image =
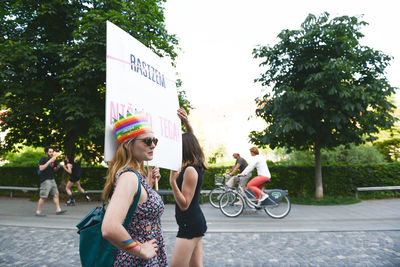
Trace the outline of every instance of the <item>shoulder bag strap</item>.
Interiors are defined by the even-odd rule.
[[[129,223],[136,209],[141,193],[141,184],[140,175],[137,171],[130,168],[128,168],[128,170],[133,172],[137,175],[138,179],[138,188],[133,204],[131,205],[124,222],[123,226],[127,229]]]

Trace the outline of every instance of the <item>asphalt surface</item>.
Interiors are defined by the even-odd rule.
[[[389,199],[385,200],[370,200],[351,205],[322,206],[293,205],[289,215],[283,219],[272,219],[263,211],[246,210],[238,218],[228,218],[208,204],[201,205],[208,224],[208,231],[203,240],[204,266],[351,266],[400,266],[400,199]],[[66,215],[55,215],[55,205],[49,201],[45,203],[43,210],[46,217],[34,217],[37,203],[24,199],[0,198],[0,266],[80,266],[79,255],[79,236],[76,232],[76,223],[93,207],[102,203],[78,203],[73,207],[62,206],[67,210]],[[174,205],[167,205],[161,221],[167,246],[168,259],[171,255],[177,229],[174,217]]]

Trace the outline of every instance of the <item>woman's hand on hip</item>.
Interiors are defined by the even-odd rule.
[[[158,248],[157,241],[154,239],[152,239],[140,245],[141,246],[140,251],[140,257],[147,260],[152,258],[156,256],[157,254]]]

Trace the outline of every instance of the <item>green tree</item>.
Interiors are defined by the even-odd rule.
[[[17,150],[16,145],[39,146],[54,145],[69,154],[81,153],[87,162],[98,162],[103,159],[105,103],[105,90],[106,20],[111,21],[133,36],[161,57],[176,58],[175,48],[178,42],[175,36],[168,33],[165,28],[163,4],[166,0],[139,0],[135,1],[117,0],[100,1],[96,0],[22,0],[18,1],[2,1],[0,8],[0,90],[1,96],[0,105],[10,110],[0,118],[5,123],[1,124],[1,131],[9,130],[1,150],[6,151]],[[186,101],[184,92],[179,94],[181,101]]]
[[[400,138],[394,138],[386,140],[379,142],[375,142],[374,145],[385,157],[388,161],[393,162],[400,161]]]
[[[188,114],[189,114],[193,107],[190,102],[187,98],[186,93],[187,92],[181,89],[181,88],[183,84],[181,79],[177,79],[176,84],[177,89],[178,87],[178,91],[179,105],[182,109],[183,107]]]
[[[5,164],[3,165],[5,166],[16,167],[27,167],[38,166],[38,163],[41,158],[45,156],[44,152],[44,148],[23,147],[18,153],[9,152],[7,153],[5,159],[9,162]]]
[[[343,144],[333,149],[321,149],[321,163],[323,166],[334,165],[346,165],[369,164],[373,163],[380,164],[388,162],[385,158],[384,154],[381,153],[378,148],[369,144],[362,145],[356,146],[350,143],[349,147],[345,147]],[[298,150],[290,152],[289,154],[285,153],[286,158],[278,162],[277,164],[285,166],[310,166],[314,164],[314,156],[312,151],[296,151]]]
[[[397,122],[394,127],[393,127],[389,130],[385,131],[381,131],[377,136],[376,135],[377,139],[373,144],[385,157],[387,161],[392,162],[400,161],[400,124],[399,126]],[[395,113],[395,117],[400,118],[399,113],[400,113],[398,109],[396,109]]]
[[[209,164],[213,164],[218,163],[218,159],[222,159],[226,153],[226,148],[223,143],[219,143],[219,145],[218,143],[213,151],[212,151],[210,156],[208,156],[208,162]]]
[[[375,140],[373,135],[381,129],[393,127],[395,119],[392,115],[394,106],[386,99],[396,91],[385,78],[385,69],[388,65],[391,57],[365,46],[360,45],[359,40],[364,36],[359,29],[367,23],[356,17],[343,16],[329,19],[329,13],[324,13],[319,17],[310,14],[302,24],[299,30],[284,30],[278,35],[279,41],[274,47],[266,46],[257,47],[253,52],[254,57],[264,60],[259,66],[266,66],[267,70],[256,81],[267,87],[272,87],[272,93],[267,93],[263,99],[257,99],[256,115],[264,119],[269,126],[262,132],[251,132],[250,137],[253,143],[260,146],[283,147],[290,149],[306,150],[310,149],[314,152],[315,170],[316,199],[323,199],[321,161],[321,148],[331,148],[352,143],[356,145]]]

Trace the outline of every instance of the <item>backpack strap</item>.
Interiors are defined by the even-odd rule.
[[[131,205],[124,222],[123,226],[127,229],[129,222],[130,222],[134,212],[135,212],[137,206],[141,193],[141,180],[140,178],[141,176],[137,171],[130,168],[127,169],[132,172],[133,172],[137,175],[138,179],[138,188],[133,204]]]

